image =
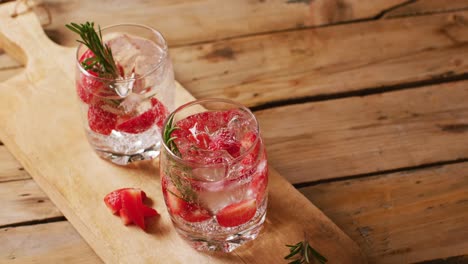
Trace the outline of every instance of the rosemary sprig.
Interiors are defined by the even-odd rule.
[[[164,129],[163,141],[175,155],[180,156],[180,153],[174,141],[177,138],[175,137],[171,137],[172,132],[180,128],[176,127],[175,127],[173,123],[174,119],[174,114],[172,114],[169,118]]]
[[[304,241],[298,242],[297,244],[293,245],[287,245],[285,246],[289,247],[290,252],[286,257],[285,255],[284,259],[290,259],[295,257],[296,259],[288,263],[291,264],[308,264],[312,263],[314,257],[318,262],[318,263],[323,264],[327,262],[328,260],[322,255],[319,252],[312,248],[306,238],[305,237]]]
[[[116,78],[119,76],[119,72],[112,54],[111,50],[109,46],[103,42],[102,37],[100,26],[98,26],[98,33],[94,28],[94,22],[87,22],[83,24],[72,23],[65,25],[67,28],[81,36],[81,40],[77,40],[77,42],[81,43],[94,53],[95,57],[88,58],[81,62],[82,65],[85,70],[93,69],[92,70],[99,74],[100,77],[109,78]]]

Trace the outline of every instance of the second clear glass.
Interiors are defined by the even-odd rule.
[[[175,110],[168,118],[163,129],[164,140],[160,158],[160,172],[163,192],[167,208],[177,232],[197,250],[230,252],[239,246],[257,237],[265,219],[267,199],[268,169],[265,148],[260,136],[258,124],[254,115],[245,107],[232,101],[220,99],[202,99],[184,105]]]
[[[173,110],[174,104],[175,85],[173,69],[168,53],[168,48],[165,40],[159,32],[147,26],[130,24],[123,24],[102,28],[103,41],[110,47],[120,74],[118,78],[103,78],[93,71],[84,69],[83,64],[85,60],[95,55],[82,43],[78,48],[76,58],[76,88],[82,111],[82,117],[88,141],[99,156],[116,164],[125,165],[135,161],[153,159],[159,155],[161,143],[161,129],[166,116]]]

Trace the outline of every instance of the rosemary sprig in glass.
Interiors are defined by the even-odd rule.
[[[318,262],[318,263],[323,264],[327,262],[327,258],[326,258],[313,248],[312,248],[307,240],[306,235],[304,241],[298,242],[297,244],[293,245],[287,245],[285,246],[289,247],[290,253],[286,256],[283,258],[287,260],[295,258],[293,261],[289,262],[289,264],[308,264],[312,263],[314,257]]]
[[[65,25],[67,28],[81,36],[81,40],[77,40],[77,42],[81,43],[87,47],[96,56],[88,58],[81,62],[82,66],[85,70],[91,70],[99,74],[99,77],[106,78],[116,78],[119,76],[119,72],[111,51],[110,47],[102,41],[102,36],[100,26],[98,26],[98,33],[94,28],[94,22],[87,22],[83,24],[72,23]]]
[[[173,123],[174,119],[174,114],[170,114],[169,118],[164,129],[163,140],[166,145],[175,155],[180,156],[180,153],[174,141],[177,138],[175,137],[171,137],[172,132],[180,128],[177,127],[173,125],[175,124]]]

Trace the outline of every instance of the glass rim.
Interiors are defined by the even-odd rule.
[[[203,164],[203,163],[185,160],[174,153],[169,148],[164,141],[164,134],[166,127],[168,121],[180,111],[191,106],[204,103],[225,103],[229,104],[234,105],[247,112],[255,123],[256,133],[256,138],[251,146],[245,151],[240,155],[232,160],[232,164],[236,164],[245,158],[249,154],[252,152],[256,145],[260,143],[260,130],[257,118],[255,116],[251,110],[245,106],[232,100],[220,98],[205,98],[203,99],[197,99],[184,104],[175,109],[172,113],[170,113],[163,123],[163,127],[161,130],[161,144],[169,155],[178,162],[189,165],[206,168],[209,167],[217,167],[226,163],[208,164]]]
[[[157,70],[162,66],[166,59],[168,55],[168,47],[167,42],[162,33],[155,29],[151,27],[142,24],[132,23],[123,23],[119,24],[114,24],[106,26],[100,29],[102,33],[105,30],[111,29],[123,26],[129,26],[133,27],[142,28],[150,31],[154,34],[160,39],[162,40],[162,47],[163,45],[162,55],[160,61],[152,68],[139,77],[126,78],[121,80],[115,79],[104,78],[92,75],[86,70],[82,66],[79,60],[79,52],[82,47],[86,47],[82,42],[78,45],[76,50],[75,61],[79,70],[83,74],[88,78],[107,82],[111,81],[115,83],[125,83],[139,80],[143,79]]]

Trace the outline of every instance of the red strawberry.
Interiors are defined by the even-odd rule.
[[[167,116],[168,112],[164,105],[160,101],[155,98],[151,99],[152,108],[141,114],[137,116],[130,119],[126,120],[121,123],[117,125],[116,129],[120,131],[128,133],[137,134],[146,131],[155,124],[162,128],[162,123]]]
[[[261,144],[260,142],[255,142],[257,138],[258,137],[256,133],[252,132],[247,132],[249,133],[246,133],[241,141],[241,144],[244,150],[247,151],[249,150],[248,154],[243,158],[242,163],[242,164],[247,165],[252,165],[257,161]],[[256,145],[251,149],[249,148],[251,148],[254,143]]]
[[[169,112],[165,105],[162,102],[155,98],[151,98],[151,103],[155,112],[157,117],[156,124],[159,128],[162,128],[163,123],[168,115],[169,115]]]
[[[166,202],[170,212],[175,215],[179,216],[183,219],[189,222],[199,222],[207,220],[211,218],[210,213],[206,209],[201,207],[194,203],[190,203],[180,198],[179,199],[180,194],[177,189],[173,185],[169,185],[166,193]]]
[[[81,72],[79,74],[79,78],[76,83],[77,93],[80,99],[85,103],[89,104],[93,97],[93,93],[95,93],[102,88],[103,84],[95,78],[98,77],[98,73],[91,70],[87,70],[87,73],[92,76],[88,76]],[[78,61],[82,62],[87,59],[95,56],[91,50],[86,50],[82,55]]]
[[[144,217],[150,217],[157,216],[160,214],[154,209],[143,205],[142,210],[142,212]],[[126,225],[128,225],[132,223],[132,219],[131,221],[128,211],[129,210],[121,209],[119,212],[120,218],[121,216],[122,222]]]
[[[144,217],[149,217],[158,216],[159,214],[156,210],[152,208],[145,205],[143,205],[142,210]]]
[[[241,144],[235,139],[233,134],[232,132],[227,130],[223,130],[222,132],[215,136],[209,144],[209,149],[212,150],[225,150],[233,157],[238,157],[240,154]]]
[[[219,224],[224,227],[232,227],[237,226],[243,224],[247,222],[255,216],[256,210],[256,199],[249,199],[251,200],[246,200],[236,203],[227,206],[221,210],[216,214],[216,218]]]
[[[266,168],[262,171],[253,175],[252,177],[252,181],[250,184],[250,189],[254,194],[256,198],[257,203],[259,203],[263,200],[267,186],[268,182],[268,167],[264,167]]]
[[[89,126],[94,132],[99,133],[105,135],[109,135],[115,127],[117,122],[117,115],[106,111],[102,109],[100,105],[90,105],[88,111],[88,120]]]
[[[134,223],[144,230],[146,229],[145,224],[143,212],[143,206],[141,192],[135,189],[128,189],[121,192],[122,206],[121,210],[123,215],[129,219]]]
[[[122,207],[121,197],[121,192],[127,190],[132,189],[130,188],[122,188],[117,190],[116,190],[108,194],[104,197],[104,201],[106,205],[112,212],[114,214],[118,213]],[[141,193],[142,200],[145,200],[147,196],[145,192],[139,189],[135,189],[135,190],[139,190]]]
[[[119,212],[119,214],[121,218],[122,221],[126,226],[131,224],[132,223],[132,219],[131,221],[129,214],[127,210],[122,208]]]

